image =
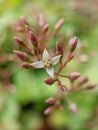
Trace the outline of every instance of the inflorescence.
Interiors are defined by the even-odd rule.
[[[62,27],[64,23],[64,19],[60,19],[56,24],[53,31],[51,31],[49,30],[49,26],[46,22],[44,18],[40,14],[38,21],[40,30],[39,33],[36,33],[32,28],[27,21],[25,17],[21,17],[21,25],[20,25],[16,27],[17,31],[23,34],[24,38],[23,40],[20,38],[15,36],[14,38],[16,42],[22,48],[26,50],[24,51],[18,50],[14,50],[14,52],[17,56],[19,58],[23,61],[22,66],[27,69],[30,68],[34,69],[38,69],[40,68],[45,69],[47,73],[49,76],[50,77],[44,80],[45,84],[50,85],[51,85],[55,84],[57,87],[57,95],[54,99],[54,97],[47,98],[45,102],[50,105],[44,112],[46,114],[50,114],[53,110],[53,109],[57,107],[61,110],[63,109],[62,101],[61,103],[62,98],[65,98],[69,106],[69,108],[72,112],[77,113],[78,113],[77,105],[69,100],[69,99],[66,93],[69,92],[74,92],[79,91],[90,90],[96,87],[96,84],[90,84],[88,83],[89,79],[88,77],[80,77],[80,73],[78,72],[73,72],[68,75],[64,74],[61,73],[61,72],[68,64],[68,63],[72,61],[74,57],[74,53],[78,43],[78,39],[75,35],[72,39],[68,45],[67,55],[65,58],[65,51],[61,43],[57,41],[55,47],[55,51],[51,52],[48,48],[49,45],[54,36],[58,34],[59,31]],[[62,82],[61,78],[63,78],[68,79],[70,83],[70,87],[68,87],[64,84]],[[58,70],[55,72],[54,68],[56,64],[60,64],[58,66]],[[52,55],[53,53],[53,57]]]

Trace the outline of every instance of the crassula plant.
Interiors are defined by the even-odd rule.
[[[61,41],[56,41],[55,46],[55,51],[49,49],[50,42],[53,38],[55,36],[59,36],[58,34],[64,23],[64,19],[60,19],[56,24],[54,27],[53,31],[50,30],[49,27],[44,18],[41,14],[38,18],[39,27],[39,31],[38,32],[34,31],[27,21],[25,17],[22,16],[20,22],[20,23],[17,27],[16,25],[16,30],[22,34],[23,40],[20,38],[16,36],[14,38],[16,42],[21,48],[21,50],[14,50],[14,52],[17,56],[19,58],[23,61],[22,66],[27,69],[31,68],[34,69],[45,69],[46,72],[48,77],[44,80],[45,84],[50,85],[51,85],[55,84],[57,87],[57,93],[56,97],[51,97],[47,99],[46,100],[45,102],[49,105],[44,112],[45,114],[49,114],[55,109],[53,108],[57,108],[61,110],[63,109],[62,100],[64,97],[68,105],[70,110],[75,113],[78,113],[77,105],[75,103],[71,102],[67,95],[68,92],[74,92],[79,91],[90,90],[96,87],[96,84],[89,84],[89,78],[87,77],[80,77],[80,73],[75,71],[76,72],[72,72],[69,74],[65,74],[65,72],[63,72],[63,70],[68,64],[68,63],[72,61],[74,57],[74,53],[76,48],[78,44],[78,38],[75,36],[73,36],[68,44],[66,44],[67,48],[68,48],[66,52],[67,55],[65,55],[65,51],[63,43],[65,39],[61,37]],[[62,82],[61,78],[63,78],[68,79],[70,83],[70,87],[66,85],[66,84]],[[54,67],[57,65],[58,63],[58,69],[55,71]],[[62,44],[59,43],[61,42]]]

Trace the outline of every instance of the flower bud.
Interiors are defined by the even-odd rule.
[[[45,113],[46,115],[51,113],[53,111],[53,107],[49,107],[44,111],[44,115]]]
[[[54,103],[54,99],[55,98],[51,97],[47,99],[46,100],[45,102],[49,104],[53,104]]]
[[[42,29],[42,32],[45,33],[47,32],[49,28],[48,24],[45,24]]]
[[[44,82],[49,85],[52,85],[54,83],[54,79],[50,78],[47,78]]]
[[[80,74],[81,73],[76,72],[72,72],[69,77],[70,77],[71,81],[74,81],[79,78]]]
[[[88,82],[89,78],[88,80],[88,77],[84,77],[80,80],[79,85],[82,85]]]
[[[78,109],[76,104],[75,103],[71,103],[69,104],[69,108],[73,113],[77,114],[78,113]]]
[[[61,45],[57,42],[56,45],[56,53],[59,54],[63,54],[63,49]]]
[[[24,24],[28,24],[26,17],[22,16],[21,15],[21,19],[20,17],[22,23]]]
[[[19,38],[15,36],[14,38],[17,43],[22,46],[26,46],[24,42]]]
[[[18,51],[16,50],[12,51],[17,55],[17,57],[21,59],[22,61],[26,61],[28,58],[27,54],[24,52]]]
[[[98,84],[91,84],[85,88],[87,89],[91,90],[89,89],[94,89],[97,85]]]
[[[59,30],[62,26],[64,23],[64,19],[63,18],[61,19],[56,23],[55,28],[57,30]]]
[[[71,42],[70,49],[71,54],[75,49],[77,45],[78,41],[77,37],[74,37]]]
[[[35,34],[31,31],[29,31],[30,36],[30,40],[32,44],[35,48],[38,46],[38,42],[36,37]]]
[[[67,87],[65,85],[61,85],[61,89],[64,93],[65,92],[67,91]]]
[[[22,67],[26,69],[29,69],[31,66],[30,67],[29,63],[25,62],[23,64],[22,62]]]
[[[39,25],[42,27],[46,22],[44,17],[43,14],[39,14],[38,19]]]
[[[20,26],[16,26],[15,29],[19,32],[24,32],[24,29]]]

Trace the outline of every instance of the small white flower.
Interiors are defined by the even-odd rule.
[[[32,66],[36,68],[45,68],[48,74],[53,78],[54,76],[54,70],[53,66],[57,64],[59,62],[61,55],[56,56],[52,58],[50,56],[47,50],[45,48],[42,56],[42,61],[38,61],[30,64]]]

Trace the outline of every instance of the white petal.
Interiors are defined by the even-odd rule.
[[[53,78],[54,76],[54,68],[52,67],[50,68],[46,68],[47,73]]]
[[[31,63],[30,65],[36,68],[43,68],[44,66],[42,61],[38,61],[38,62]]]
[[[45,47],[43,54],[43,58],[42,56],[43,60],[51,59],[49,54],[46,48]]]
[[[56,65],[59,61],[61,57],[61,55],[57,55],[59,56],[56,56],[52,58],[51,57],[52,63],[52,65]]]

